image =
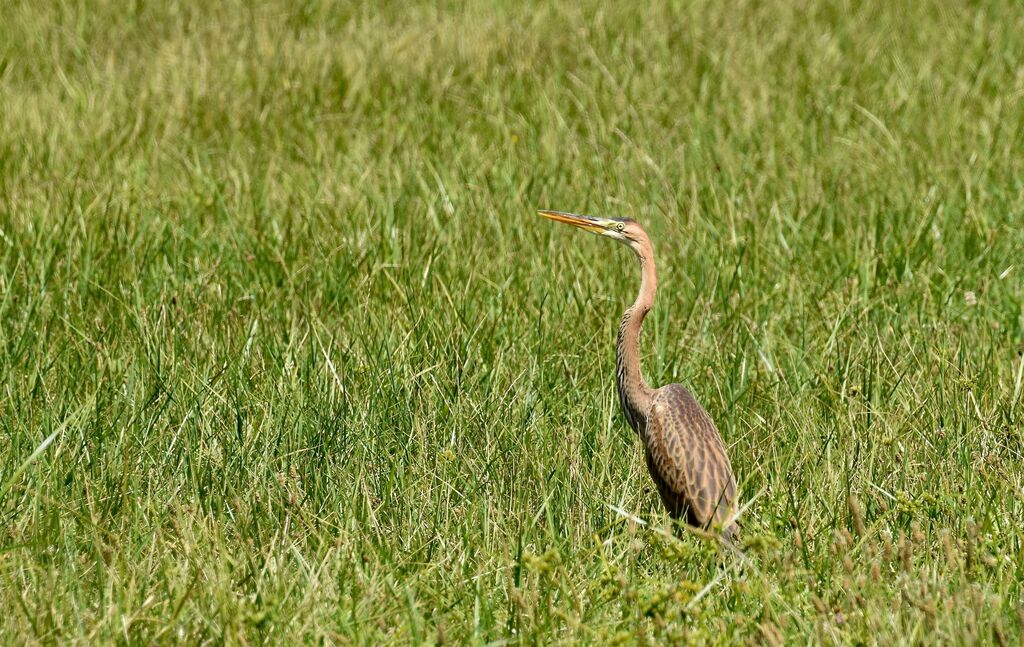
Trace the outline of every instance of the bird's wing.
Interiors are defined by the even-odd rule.
[[[714,519],[722,523],[731,513],[735,495],[735,482],[724,446],[712,420],[690,393],[677,384],[658,390],[648,417],[648,447],[659,477],[672,492],[685,499],[693,515],[702,526]]]

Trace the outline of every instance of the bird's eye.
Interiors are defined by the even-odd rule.
[[[621,223],[621,222],[617,224],[616,227],[619,232],[621,232],[623,231],[625,227],[624,223]]]

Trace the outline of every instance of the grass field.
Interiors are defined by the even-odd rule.
[[[0,532],[0,644],[573,643],[1016,643],[1024,633],[1024,49],[1024,7],[1015,2],[671,2],[643,9],[596,2],[485,3],[151,2],[13,0],[0,19]],[[687,384],[719,424],[743,493],[743,559],[684,533],[674,537],[614,396],[614,340],[620,314],[636,294],[638,270],[625,248],[536,218],[537,207],[635,217],[656,240],[661,293],[644,331],[644,369],[649,382]]]

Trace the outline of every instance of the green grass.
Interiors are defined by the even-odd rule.
[[[14,2],[0,20],[0,591],[0,643],[471,643],[631,642],[1014,643],[1024,632],[1024,286],[1024,10],[1019,3],[673,2],[648,10],[601,3],[406,3]],[[679,381],[696,393],[721,428],[742,488],[745,562],[691,536],[665,538],[668,523],[614,396],[614,338],[620,313],[634,297],[639,274],[626,249],[536,218],[537,207],[635,217],[655,238],[662,293],[645,329],[645,374],[653,385]]]

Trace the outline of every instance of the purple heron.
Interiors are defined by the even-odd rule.
[[[616,373],[619,401],[627,422],[644,443],[647,466],[669,515],[697,527],[721,529],[724,538],[731,541],[737,530],[735,520],[736,489],[734,475],[722,440],[712,419],[688,390],[679,384],[669,384],[656,389],[649,388],[641,375],[639,355],[639,338],[643,320],[654,305],[657,281],[652,243],[644,229],[632,219],[600,218],[555,211],[542,210],[537,212],[543,217],[624,243],[637,255],[640,264],[641,278],[638,298],[623,314],[617,337]]]

